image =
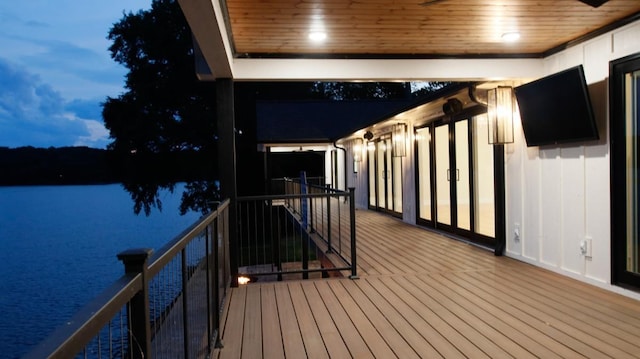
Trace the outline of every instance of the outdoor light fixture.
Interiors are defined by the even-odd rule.
[[[326,32],[320,31],[311,31],[308,36],[311,41],[318,42],[322,42],[326,40],[327,36]]]
[[[356,138],[353,142],[352,150],[353,158],[353,172],[358,174],[359,164],[362,160],[363,144],[363,140],[359,138]]]
[[[498,86],[497,88],[488,90],[487,97],[488,115],[489,143],[494,145],[510,143],[514,143],[513,126],[513,115],[515,108],[515,101],[512,87],[506,86]]]
[[[519,40],[521,36],[519,32],[506,32],[501,35],[502,40],[505,42],[511,43],[515,42]]]
[[[403,123],[399,123],[392,126],[392,139],[393,153],[393,157],[402,157],[406,156],[406,141],[407,125]]]
[[[353,158],[354,162],[360,162],[362,158],[362,154],[363,140],[359,138],[358,138],[354,140],[352,149],[353,153]]]

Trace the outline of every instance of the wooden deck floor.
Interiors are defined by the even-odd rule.
[[[352,280],[346,278],[254,284],[233,289],[229,297],[223,334],[224,348],[215,352],[213,357],[224,358],[551,358],[640,358],[640,302],[504,257],[495,257],[491,252],[405,224],[398,220],[368,211],[357,211],[358,262],[360,279]]]

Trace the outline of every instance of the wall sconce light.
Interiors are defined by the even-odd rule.
[[[356,140],[355,138],[352,148],[353,156],[353,160],[356,162],[360,162],[362,159],[363,144],[363,140],[358,138]]]
[[[399,123],[392,126],[392,135],[393,157],[402,157],[406,156],[406,146],[407,124]]]
[[[363,140],[359,138],[358,138],[354,140],[352,148],[353,162],[353,172],[358,174],[359,164],[362,160],[363,152]]]
[[[488,143],[496,145],[510,143],[514,143],[513,126],[513,116],[515,108],[515,101],[512,87],[506,86],[498,86],[497,88],[488,90],[487,96],[488,114],[488,126],[489,134]]]

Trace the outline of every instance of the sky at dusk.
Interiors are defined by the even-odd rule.
[[[0,147],[32,146],[37,147],[87,146],[102,149],[110,142],[101,117],[101,104],[109,96],[114,97],[123,92],[124,79],[127,69],[111,60],[108,48],[112,43],[106,38],[111,25],[123,17],[123,13],[136,12],[150,7],[151,0],[118,0],[96,1],[66,0],[23,0],[19,1],[1,1],[0,6]]]

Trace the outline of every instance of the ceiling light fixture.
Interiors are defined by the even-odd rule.
[[[320,31],[313,31],[309,33],[309,39],[315,42],[321,42],[327,39],[327,34],[324,32]]]
[[[515,42],[519,40],[520,38],[520,33],[518,32],[505,32],[507,33],[503,33],[501,37],[503,41],[508,42]]]

